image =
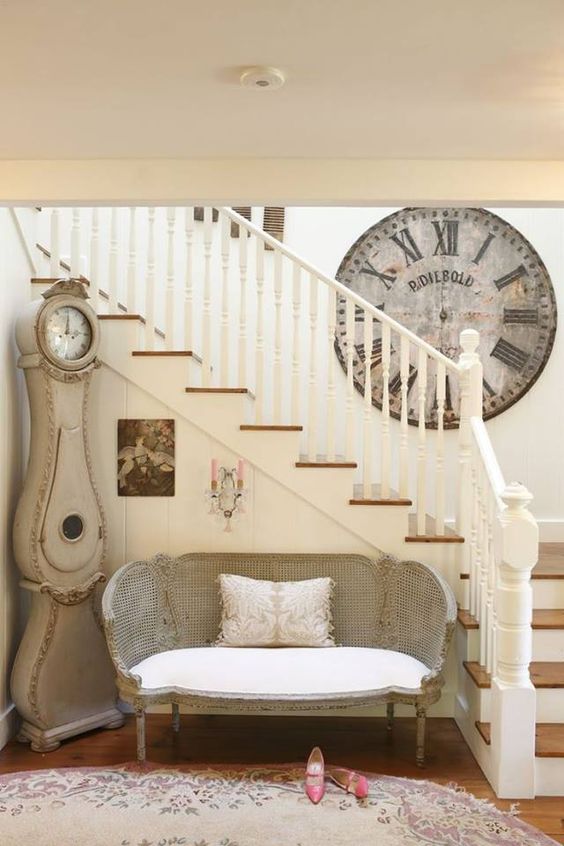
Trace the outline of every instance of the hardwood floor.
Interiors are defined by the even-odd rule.
[[[322,746],[327,761],[369,772],[426,779],[445,784],[454,782],[480,798],[491,799],[499,808],[508,809],[513,803],[508,800],[497,800],[452,719],[429,719],[428,724],[428,761],[425,770],[418,769],[414,764],[415,724],[414,719],[397,719],[391,736],[387,733],[384,719],[317,717],[296,717],[182,716],[180,734],[173,735],[169,716],[158,714],[147,717],[147,754],[150,762],[187,768],[198,763],[233,764],[292,763],[305,761],[313,745]],[[54,767],[116,765],[133,759],[135,755],[135,726],[131,716],[121,730],[93,732],[63,743],[59,750],[46,754],[32,753],[26,745],[12,741],[0,753],[0,773]],[[564,797],[544,797],[533,800],[522,800],[519,804],[521,818],[539,828],[558,842],[564,845]]]

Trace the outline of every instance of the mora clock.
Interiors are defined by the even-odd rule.
[[[31,427],[30,454],[24,486],[16,512],[14,527],[14,552],[23,577],[21,585],[31,593],[31,614],[16,657],[12,677],[12,697],[23,720],[19,740],[29,740],[34,751],[49,751],[58,747],[62,739],[99,726],[116,727],[123,723],[123,715],[117,710],[113,672],[101,626],[97,585],[106,579],[101,570],[106,551],[105,524],[100,500],[94,481],[87,438],[89,385],[97,363],[99,333],[97,317],[86,301],[84,286],[76,280],[61,280],[28,306],[17,321],[16,339],[21,354],[17,365],[24,370],[30,405]]]
[[[338,269],[337,279],[452,359],[459,355],[459,333],[466,328],[477,328],[480,333],[480,351],[483,367],[483,409],[486,420],[502,412],[523,396],[539,376],[550,355],[554,340],[557,318],[554,292],[547,270],[535,249],[517,230],[497,216],[480,208],[406,208],[385,218],[366,231],[349,250]],[[372,350],[372,402],[381,409],[383,391],[381,326],[375,320]],[[397,418],[401,410],[399,339],[392,334],[389,387],[390,413]],[[366,351],[363,342],[363,313],[357,308],[355,329],[354,380],[357,389],[364,393]],[[457,384],[447,376],[444,427],[457,427],[459,401]],[[417,392],[418,386],[417,360],[411,360],[408,383],[408,419],[411,424],[418,424]],[[338,300],[336,350],[342,365],[346,369],[346,326],[345,301]],[[437,426],[433,370],[427,373],[426,425]]]

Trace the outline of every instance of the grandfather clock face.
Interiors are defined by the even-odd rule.
[[[517,401],[538,378],[553,348],[557,316],[554,291],[544,263],[529,242],[514,228],[494,214],[478,208],[416,208],[399,210],[368,229],[349,250],[338,269],[337,279],[453,360],[459,356],[459,333],[467,327],[480,331],[480,353],[484,370],[483,403],[485,419],[496,416]],[[362,310],[355,309],[354,385],[364,394],[366,359],[370,355],[373,404],[382,408],[382,348],[381,325],[374,320],[372,348],[367,352],[364,347],[364,323]],[[398,418],[401,410],[401,392],[399,336],[392,332],[389,379],[390,412]],[[408,422],[418,423],[418,391],[417,350],[411,349],[408,385]],[[447,376],[444,426],[458,426],[458,380]],[[338,298],[336,352],[346,370],[346,318],[344,298]],[[436,396],[436,373],[431,362],[427,375],[426,421],[429,426],[437,425]]]

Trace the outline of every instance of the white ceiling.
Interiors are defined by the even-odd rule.
[[[228,0],[0,0],[0,159],[255,157],[497,159],[564,159],[564,0]],[[278,91],[245,90],[237,84],[241,68],[253,64],[273,64],[287,72],[287,84]]]

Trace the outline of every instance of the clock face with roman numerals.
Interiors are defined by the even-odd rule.
[[[452,359],[459,358],[459,334],[465,328],[477,328],[480,333],[479,351],[483,365],[483,409],[486,420],[502,412],[522,397],[539,376],[550,355],[555,337],[557,315],[554,291],[547,271],[538,253],[516,229],[497,216],[480,208],[406,208],[385,218],[366,231],[347,252],[336,275],[341,282]],[[365,350],[363,310],[355,308],[353,375],[356,388],[364,394],[366,359],[369,354],[372,377],[372,402],[381,409],[383,396],[381,323],[374,321],[371,350]],[[390,412],[394,417],[401,416],[400,338],[392,331],[388,377]],[[408,421],[414,425],[418,423],[419,376],[417,350],[411,345],[407,383]],[[436,370],[432,361],[427,362],[425,413],[427,426],[437,426]],[[447,375],[444,427],[458,426],[458,380]],[[338,296],[336,352],[346,371],[346,311],[344,298]]]

